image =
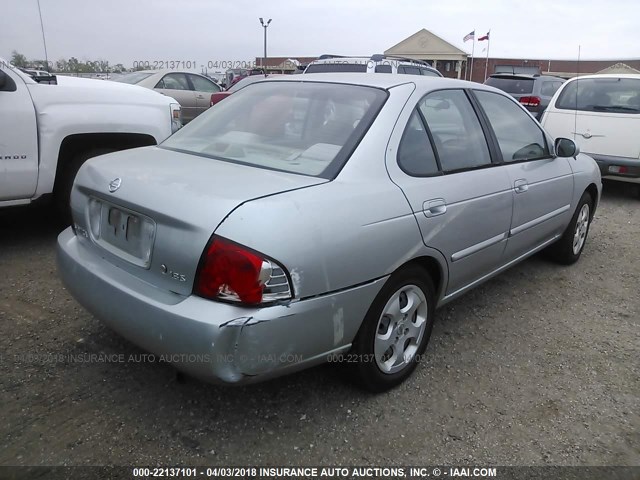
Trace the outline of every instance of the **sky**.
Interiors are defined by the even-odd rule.
[[[607,59],[640,58],[640,0],[453,0],[445,1],[423,0],[231,0],[225,2],[217,0],[40,0],[49,61],[73,56],[81,60],[107,60],[112,65],[120,63],[130,68],[135,61],[192,61],[196,66],[224,62],[252,61],[263,55],[263,30],[257,18],[273,18],[268,30],[268,56],[317,56],[324,53],[351,55],[368,55],[382,52],[424,27],[456,46],[471,53],[472,41],[463,42],[463,37],[474,29],[478,37],[491,30],[490,53],[491,57],[546,59],[576,59],[580,48],[582,59]],[[30,58],[45,58],[36,0],[2,0],[0,20],[0,57],[9,58],[14,49]],[[476,56],[485,56],[486,42],[478,42],[475,49]]]

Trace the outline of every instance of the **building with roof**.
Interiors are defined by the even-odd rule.
[[[485,79],[485,70],[487,76],[496,73],[514,73],[545,74],[569,78],[582,74],[605,73],[640,73],[640,58],[626,59],[581,60],[578,65],[577,59],[543,59],[503,58],[476,56],[473,60],[473,69],[471,69],[471,54],[424,28],[415,33],[384,51],[385,55],[402,57],[425,61],[437,69],[446,77],[467,79],[472,72],[471,80],[482,83]],[[304,66],[318,57],[267,57],[266,62],[266,70],[275,73],[293,73],[299,65]],[[260,69],[265,59],[256,56],[256,66]],[[363,57],[380,52],[369,52],[369,55],[357,55]],[[330,52],[320,52],[325,54]]]

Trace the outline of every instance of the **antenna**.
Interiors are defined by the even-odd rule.
[[[575,99],[574,122],[574,129],[573,136],[574,144],[576,141],[577,130],[578,102],[578,84],[580,72],[580,63],[581,49],[581,45],[578,46],[578,51],[576,79]]]
[[[48,72],[50,72],[46,43],[42,17],[40,5],[40,0],[37,0],[38,9],[40,18],[42,36],[43,40],[45,55],[46,68]]]

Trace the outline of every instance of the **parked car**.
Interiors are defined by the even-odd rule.
[[[377,54],[370,57],[347,57],[335,55],[323,55],[316,60],[308,64],[304,73],[332,73],[343,72],[376,73],[408,74],[441,77],[443,76],[439,71],[426,62],[409,58]]]
[[[552,140],[519,103],[498,89],[453,79],[360,74],[312,74],[263,80],[240,90],[156,147],[112,154],[91,160],[81,168],[73,189],[74,226],[58,236],[59,271],[70,292],[93,314],[134,343],[165,358],[180,369],[206,380],[233,383],[253,382],[332,360],[347,362],[361,385],[379,392],[402,382],[418,364],[431,334],[435,309],[545,247],[556,260],[569,265],[580,257],[602,189],[598,166],[569,139]]]
[[[230,95],[247,86],[251,84],[269,77],[273,77],[274,75],[265,74],[267,75],[253,75],[243,78],[227,90],[211,94],[210,103],[210,107],[218,103]]]
[[[187,123],[209,108],[211,94],[223,90],[219,85],[203,75],[187,71],[157,70],[142,70],[125,75],[113,80],[116,82],[132,84],[152,89],[176,99],[182,107],[182,123]]]
[[[86,159],[108,152],[159,143],[181,127],[179,104],[172,98],[135,86],[74,77],[51,76],[51,82],[38,82],[0,58],[0,130],[0,207],[28,204],[45,195],[51,194],[60,213],[70,220],[69,197],[76,172]]]
[[[626,74],[599,74],[576,77],[564,84],[554,97],[541,122],[546,129],[554,136],[565,136],[571,138],[598,163],[602,176],[620,179],[640,178],[640,75]]]
[[[539,120],[554,94],[566,80],[559,77],[544,75],[512,74],[493,74],[485,82],[485,84],[498,88],[508,93],[518,100],[520,103]]]
[[[228,69],[225,73],[225,85],[229,88],[233,86],[240,81],[245,78],[249,76],[258,75],[264,75],[265,73],[263,69],[259,68],[237,68],[233,69]]]

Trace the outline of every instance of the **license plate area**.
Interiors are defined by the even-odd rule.
[[[89,222],[92,240],[105,249],[129,262],[144,268],[149,268],[155,238],[156,224],[151,218],[134,211],[110,204],[99,199],[91,199],[89,206]]]

